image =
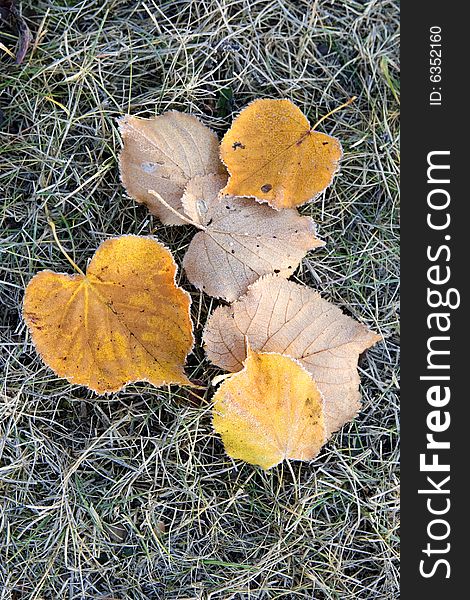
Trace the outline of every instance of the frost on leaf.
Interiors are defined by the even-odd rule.
[[[231,175],[223,193],[228,195],[253,197],[278,209],[299,206],[313,199],[330,184],[335,173],[338,169],[342,153],[341,145],[337,139],[311,129],[309,122],[300,109],[288,100],[257,99],[246,107],[234,121],[231,128],[223,138],[220,151],[222,159]]]
[[[251,286],[246,294],[232,305],[218,307],[207,322],[203,337],[207,355],[210,361],[224,370],[232,372],[240,370],[246,357],[245,338],[254,350],[284,354],[298,360],[313,376],[325,401],[325,422],[328,436],[356,416],[360,408],[359,377],[357,366],[359,355],[382,338],[331,304],[310,288],[268,274]]]
[[[213,420],[214,429],[221,435],[226,452],[232,457],[269,469],[285,459],[309,460],[315,457],[326,440],[323,413],[323,402],[316,384],[310,374],[296,361],[286,356],[274,353],[259,353],[248,349],[248,355],[244,362],[243,370],[227,378],[219,387],[214,397]]]
[[[174,111],[170,111],[154,118],[144,119],[132,116],[124,116],[118,121],[123,143],[119,161],[122,183],[131,197],[147,206],[152,214],[156,215],[166,225],[183,224],[182,220],[151,195],[147,190],[155,190],[175,211],[182,212],[181,199],[186,185],[190,179],[200,175],[226,173],[225,169],[219,158],[217,135],[194,116]]]
[[[290,277],[309,250],[325,244],[316,237],[315,224],[310,217],[299,215],[296,209],[276,211],[268,206],[259,204],[243,198],[226,197],[221,198],[217,195],[225,179],[220,176],[208,176],[195,179],[189,183],[183,198],[183,204],[186,214],[202,228],[193,238],[184,257],[183,266],[191,283],[209,295],[231,301],[245,293],[249,285],[267,273],[277,273],[283,277]]]
[[[196,225],[207,226],[212,220],[219,207],[219,192],[223,188],[227,181],[227,174],[221,175],[210,174],[205,176],[197,176],[187,183],[182,199],[182,203],[183,209],[186,214]]]
[[[184,372],[184,362],[193,345],[192,324],[189,311],[190,305],[189,295],[175,285],[176,266],[170,252],[151,237],[123,236],[102,242],[89,264],[86,275],[68,275],[45,271],[40,272],[30,281],[25,294],[23,314],[37,350],[47,365],[58,375],[101,394],[120,390],[127,382],[147,381],[156,386],[190,383]]]

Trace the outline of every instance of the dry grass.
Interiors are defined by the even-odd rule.
[[[396,1],[216,0],[125,1],[121,0],[35,0],[21,3],[37,42],[23,65],[18,67],[0,48],[0,161],[2,397],[0,408],[0,599],[154,599],[261,600],[270,599],[397,599],[398,521],[397,313],[398,289],[398,86],[397,81],[398,7]],[[314,462],[279,466],[268,472],[228,459],[210,425],[210,391],[199,406],[182,389],[158,390],[141,383],[104,399],[59,379],[37,358],[20,315],[23,289],[33,274],[46,267],[68,272],[69,266],[53,240],[44,212],[47,205],[63,243],[82,267],[102,240],[121,233],[155,234],[180,258],[192,234],[191,227],[165,228],[124,195],[115,162],[120,144],[115,117],[127,112],[148,116],[170,109],[193,112],[222,135],[235,113],[256,97],[289,97],[313,120],[356,94],[357,102],[322,125],[323,130],[340,138],[346,151],[341,173],[321,199],[303,210],[314,217],[328,246],[307,258],[293,279],[309,284],[358,319],[383,334],[385,341],[367,353],[360,363],[364,407],[360,416],[335,436]],[[198,340],[208,312],[217,304],[193,290],[180,272],[180,283],[192,293]],[[216,372],[198,348],[190,360],[189,375],[207,382]],[[0,42],[13,49],[15,32],[0,24]]]

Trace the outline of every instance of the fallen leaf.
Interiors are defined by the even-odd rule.
[[[146,380],[156,386],[190,383],[184,372],[185,360],[193,345],[192,325],[189,312],[190,296],[175,284],[176,265],[170,252],[155,240],[149,237],[123,236],[102,242],[89,264],[86,274],[69,275],[43,271],[33,277],[26,289],[23,314],[36,348],[46,364],[58,375],[76,384],[84,385],[99,394],[120,390],[127,383]]]
[[[182,206],[185,213],[196,225],[205,226],[209,224],[218,210],[220,205],[219,196],[220,191],[227,182],[227,174],[221,175],[210,174],[205,176],[197,176],[187,183],[182,199]]]
[[[222,193],[229,195],[251,197],[269,204],[278,209],[299,206],[313,199],[330,184],[335,173],[338,169],[342,153],[341,143],[331,136],[312,130],[307,119],[298,107],[288,100],[259,99],[248,105],[234,121],[231,128],[223,138],[220,149],[221,157],[230,174],[230,178]]]
[[[323,401],[315,382],[309,373],[294,359],[275,353],[259,353],[248,349],[248,355],[245,361],[243,370],[229,377],[222,383],[214,396],[213,423],[215,431],[221,435],[227,455],[269,469],[285,459],[310,460],[315,457],[326,440],[323,413]]]
[[[147,190],[155,190],[177,213],[182,211],[181,200],[186,185],[194,176],[225,173],[225,169],[219,158],[217,135],[199,121],[195,116],[174,111],[170,111],[151,119],[144,119],[132,116],[124,116],[118,121],[123,143],[119,162],[122,183],[131,197],[147,206],[151,213],[157,216],[166,225],[179,225],[185,222],[158,201]]]
[[[217,196],[223,184],[223,176],[208,176],[193,180],[188,184],[183,201],[185,211],[203,230],[197,233],[191,241],[183,261],[183,266],[190,282],[208,295],[232,301],[245,293],[249,285],[263,275],[274,272],[283,277],[290,277],[309,250],[325,244],[316,237],[315,224],[310,217],[302,216],[294,209],[276,211],[269,207],[242,198],[226,197],[221,199]]]
[[[310,288],[268,274],[251,286],[246,294],[231,306],[217,308],[207,322],[203,337],[208,358],[211,362],[225,370],[233,372],[241,369],[246,355],[245,346],[245,336],[253,350],[285,354],[298,360],[313,376],[325,400],[325,423],[328,436],[357,415],[361,406],[359,388],[360,379],[357,370],[357,362],[360,354],[382,338],[354,320]]]

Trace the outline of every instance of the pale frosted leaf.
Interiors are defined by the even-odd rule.
[[[359,378],[357,364],[359,355],[381,338],[331,304],[310,288],[270,275],[263,278],[251,286],[247,293],[231,306],[217,308],[207,322],[203,337],[207,355],[210,361],[227,371],[239,371],[246,356],[245,336],[253,350],[286,354],[298,360],[312,375],[325,399],[326,431],[331,434],[355,416],[360,408]]]
[[[294,209],[276,211],[268,206],[255,203],[247,199],[227,197],[221,199],[214,199],[213,204],[207,201],[206,228],[195,235],[189,246],[183,262],[184,269],[191,283],[211,296],[233,301],[245,292],[249,285],[265,274],[274,272],[283,277],[290,277],[308,251],[325,243],[316,237],[315,224],[310,217],[302,216]]]
[[[181,202],[185,213],[194,223],[205,226],[210,222],[214,215],[214,211],[217,211],[219,204],[218,194],[227,182],[227,174],[212,174],[203,176],[197,176],[190,180],[186,186]]]
[[[149,189],[156,191],[171,206],[178,212],[182,211],[181,199],[186,185],[195,176],[213,173],[224,173],[225,169],[218,156],[218,140],[216,134],[203,124],[194,116],[175,111],[171,111],[150,119],[144,119],[132,116],[124,116],[118,121],[123,143],[123,148],[120,155],[120,170],[122,182],[131,197],[147,206],[150,212],[159,218],[166,225],[183,224],[182,220],[158,201],[155,197],[148,193]]]

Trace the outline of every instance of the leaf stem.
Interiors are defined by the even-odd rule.
[[[45,210],[48,224],[51,228],[54,239],[57,245],[63,254],[75,270],[80,274],[86,278],[86,275],[76,264],[66,251],[62,245],[57,235],[56,228],[55,224],[50,215],[48,208],[46,203]]]
[[[206,227],[194,221],[183,215],[166,202],[155,190],[147,189],[148,193],[152,195],[162,204],[169,210],[176,215],[182,220],[202,230],[206,231]]]
[[[315,131],[319,124],[328,118],[335,113],[341,110],[349,105],[357,99],[357,96],[352,96],[349,100],[338,107],[337,107],[319,119],[311,129],[310,131]]]

